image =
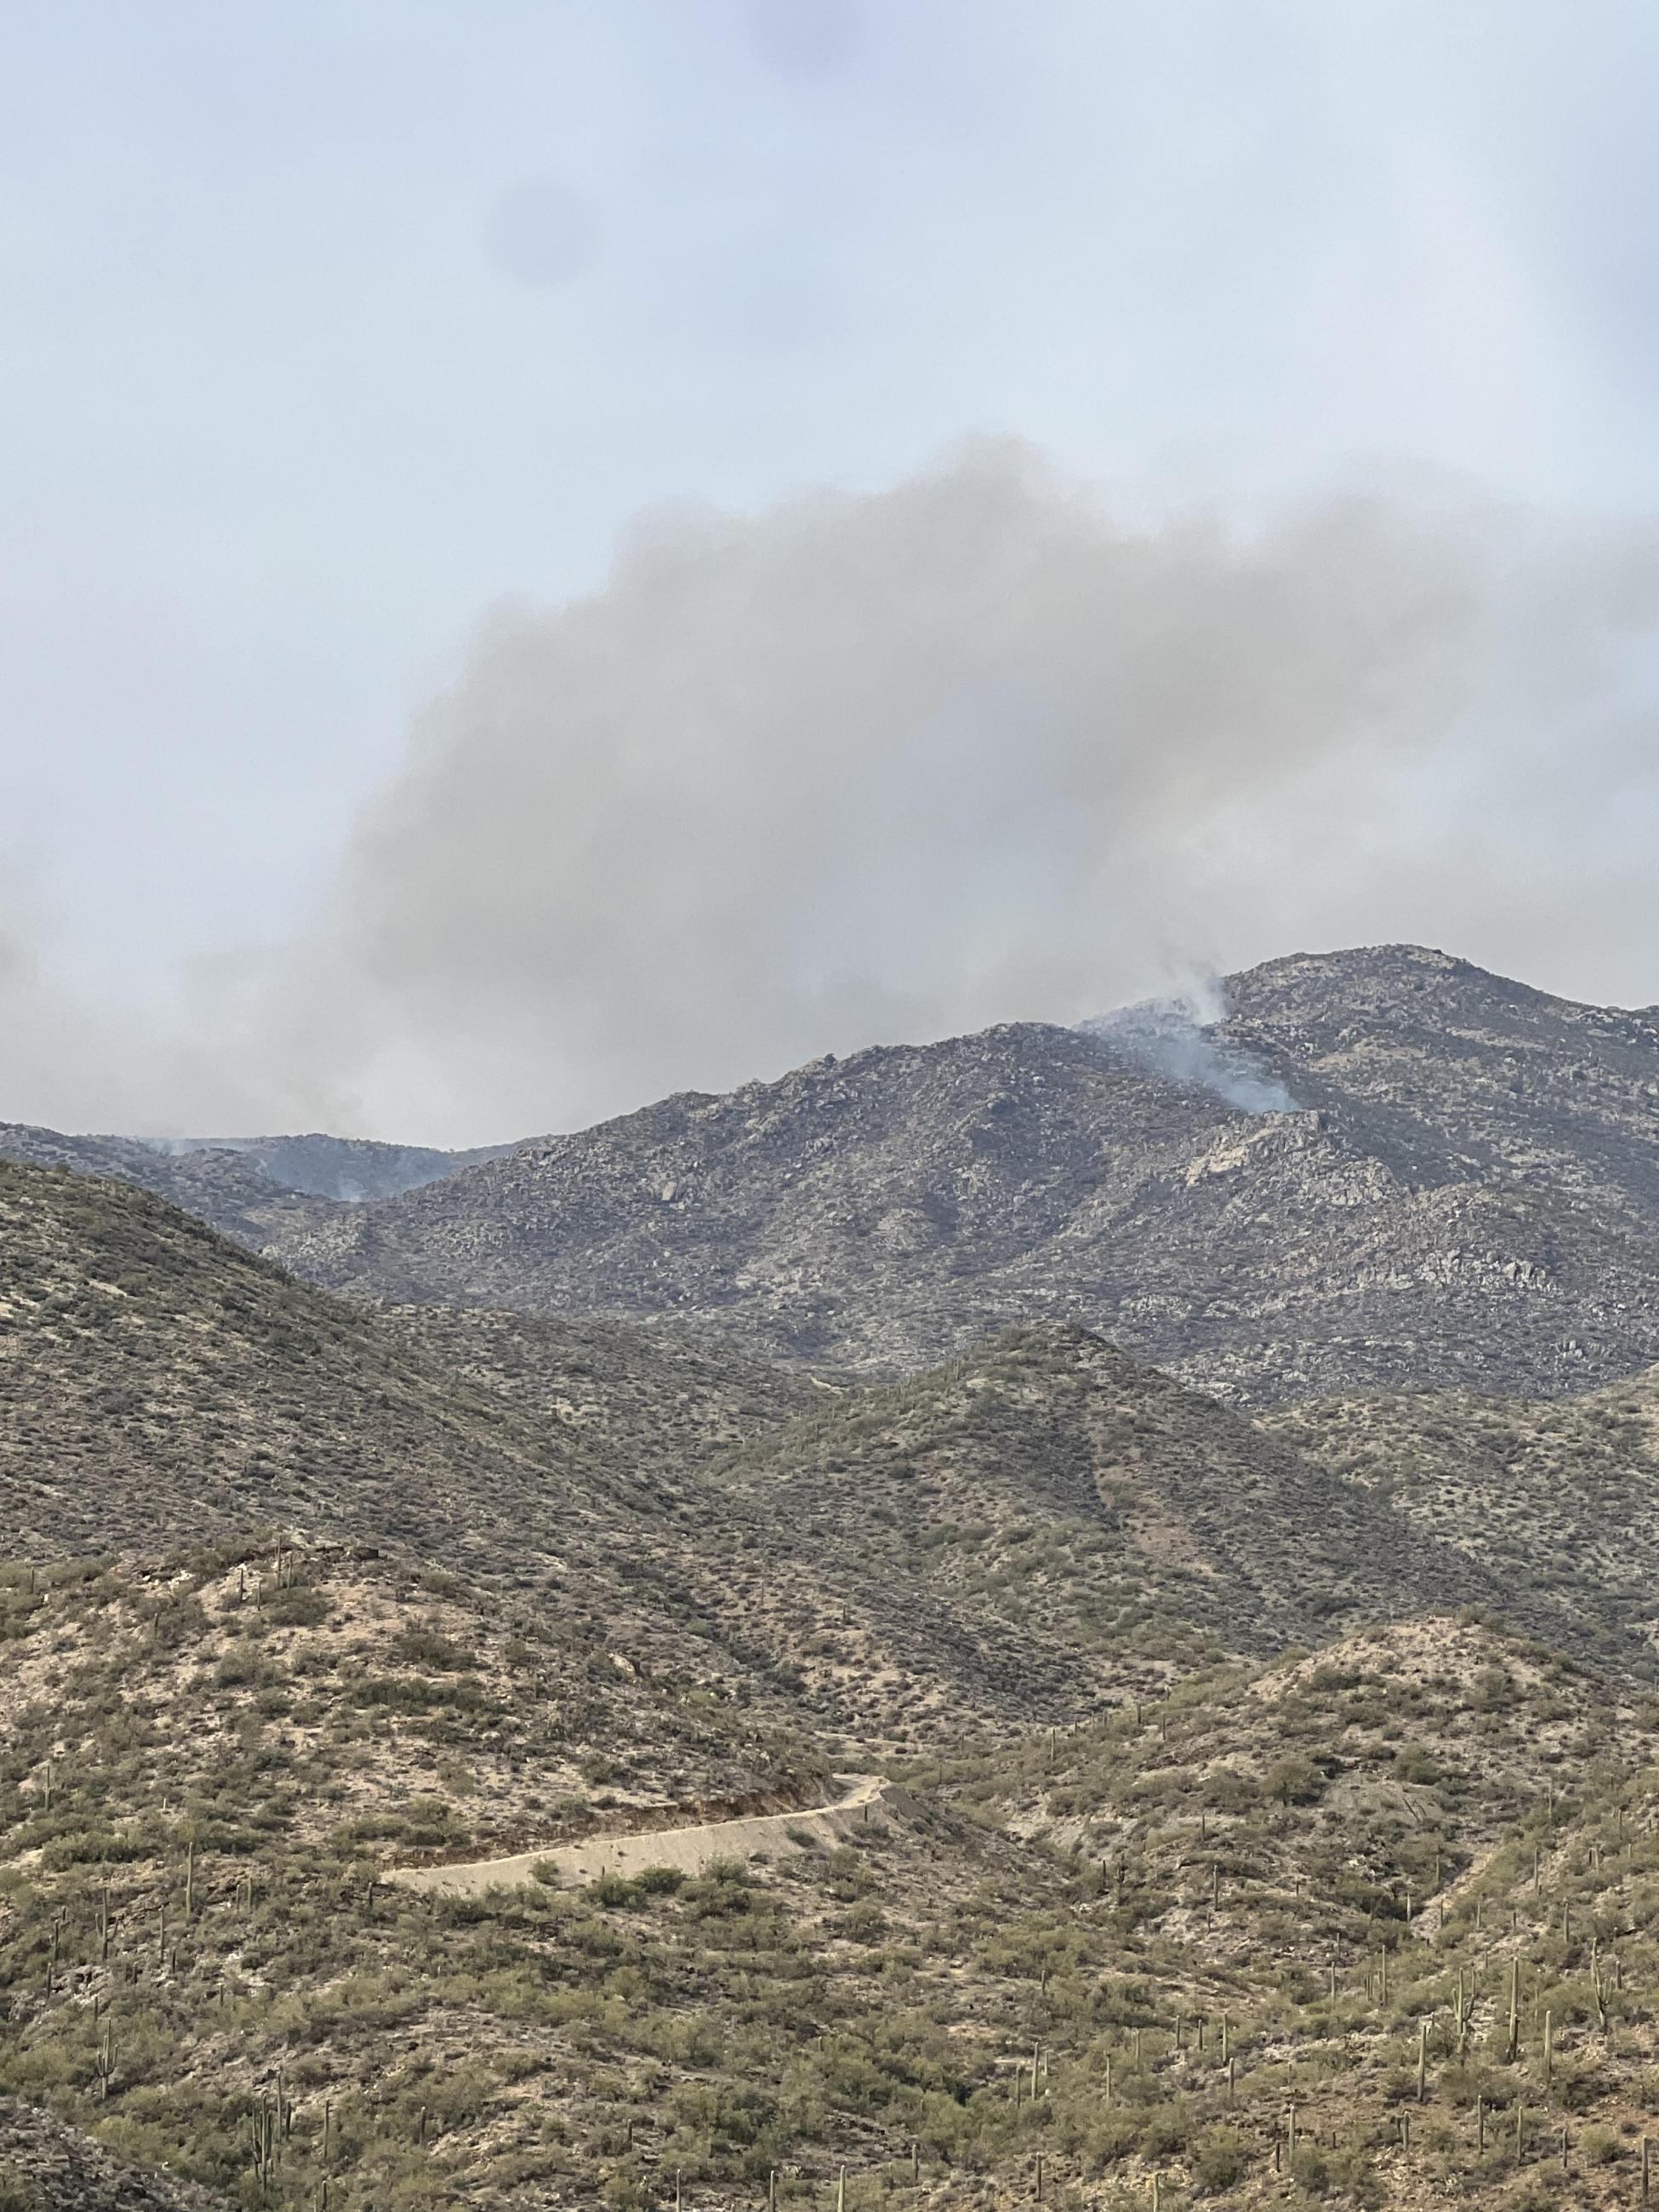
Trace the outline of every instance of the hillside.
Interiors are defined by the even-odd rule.
[[[1167,2191],[1244,2203],[1425,2207],[1450,2200],[1498,2206],[1632,2205],[1644,2196],[1642,2138],[1653,2134],[1656,1952],[1650,1937],[1659,1890],[1657,1711],[1549,1653],[1489,1628],[1431,1619],[1341,1638],[1310,1657],[1191,1679],[1162,1705],[1063,1740],[962,1765],[944,1778],[945,1793],[1005,1832],[1063,1853],[1095,1902],[1061,1937],[1071,1965],[1101,1943],[1116,1975],[1085,2066],[1062,2069],[1044,2133],[1068,2177],[1105,2167],[1122,2185],[1161,2163]],[[1099,2094],[1109,2054],[1113,2091]]]
[[[571,1764],[587,1832],[633,1825],[586,1732],[557,1726],[578,1654],[529,1643],[464,1593],[403,1592],[373,1564],[316,1553],[256,1604],[243,1583],[270,1559],[7,1583],[10,1664],[0,1684],[1,2088],[54,2106],[125,2155],[283,2212],[408,2208],[735,2205],[869,2205],[1062,2207],[1200,2203],[1425,2207],[1438,2203],[1635,2205],[1652,2102],[1659,1894],[1655,1710],[1513,1637],[1440,1620],[1353,1634],[1309,1658],[1191,1673],[1162,1699],[962,1759],[915,1762],[895,1814],[829,1848],[810,1833],[764,1859],[453,1897],[415,1894],[381,1877],[435,1850],[475,1850],[522,1824]]]
[[[1350,1482],[1387,1498],[1395,1511],[1413,1528],[1460,1551],[1510,1594],[1571,1605],[1589,1581],[1596,1586],[1598,1612],[1611,1635],[1627,1626],[1652,1641],[1659,1632],[1650,1594],[1659,1583],[1659,1370],[1578,1398],[1539,1402],[1454,1395],[1368,1395],[1311,1401],[1263,1417],[1266,1429]]]
[[[172,1158],[196,1161],[203,1153],[229,1152],[246,1161],[283,1188],[350,1204],[397,1195],[440,1179],[463,1167],[504,1155],[512,1147],[503,1145],[456,1151],[312,1133],[272,1137],[150,1139],[149,1146]]]
[[[510,1147],[496,1146],[458,1152],[316,1134],[258,1139],[143,1139],[106,1135],[77,1136],[27,1125],[0,1123],[0,1159],[126,1182],[152,1192],[254,1249],[326,1222],[338,1207],[402,1194],[481,1161],[501,1157]]]
[[[1565,1194],[1644,1236],[1659,1229],[1659,1013],[1583,1005],[1486,974],[1467,963],[1413,948],[1387,947],[1279,960],[1231,979],[1227,1036],[1275,1066],[1292,1069],[1297,1098],[1310,1107],[1357,1105],[1399,1115],[1409,1128],[1427,1130],[1453,1160],[1486,1179]]]
[[[167,2175],[137,2171],[115,2159],[90,2136],[36,2108],[0,2097],[0,2202],[11,2212],[229,2212],[230,2199]]]
[[[325,1202],[286,1188],[254,1163],[227,1151],[191,1152],[174,1157],[140,1140],[118,1137],[76,1136],[26,1125],[0,1123],[0,1161],[125,1182],[152,1193],[256,1250],[282,1234],[319,1224],[328,1210]]]
[[[994,2211],[1043,2202],[1162,2204],[1530,2203],[1552,2170],[1598,2205],[1634,2204],[1656,2063],[1659,1748],[1646,1510],[1656,1436],[1652,1378],[1557,1403],[1351,1395],[1255,1417],[1204,1396],[1066,1322],[1020,1328],[902,1381],[854,1385],[660,1327],[339,1301],[131,1185],[0,1167],[0,2093],[58,2116],[0,2110],[0,2182],[27,2212],[80,2202],[185,2212],[190,2182],[264,2212],[494,2208],[760,2204],[883,2202]],[[527,1857],[738,1814],[800,1814],[765,1857],[666,1870],[632,1844],[629,1871],[452,1897],[385,1880],[438,1860]],[[829,1839],[805,1817],[873,1769],[902,1783],[881,1819]]]
[[[56,1174],[0,1167],[0,1540],[12,1557],[80,1558],[259,1540],[377,1546],[559,1603],[631,1658],[873,1747],[900,1749],[980,1728],[1074,1723],[1134,1686],[1151,1692],[1206,1649],[1258,1652],[1321,1639],[1348,1624],[1478,1606],[1624,1671],[1653,1666],[1655,1611],[1615,1541],[1564,1560],[1558,1576],[1519,1581],[1495,1534],[1476,1542],[1330,1462],[1323,1429],[1310,1452],[1064,1323],[1010,1333],[951,1364],[894,1385],[836,1386],[623,1322],[564,1324],[436,1309],[384,1312],[329,1297],[135,1189]]]
[[[504,1397],[519,1416],[570,1431],[583,1447],[638,1466],[701,1457],[818,1404],[821,1389],[800,1369],[672,1327],[604,1319],[542,1320],[490,1308],[416,1306],[380,1308],[375,1317],[377,1334],[432,1371],[459,1376],[471,1390]]]
[[[86,1559],[216,1543],[368,1544],[564,1608],[570,1622],[645,1668],[745,1699],[872,1741],[1079,1717],[1103,1694],[1102,1662],[1077,1660],[1081,1626],[1115,1619],[1126,1603],[1126,1542],[1091,1481],[1088,1424],[1168,1387],[1085,1339],[1037,1334],[950,1376],[921,1377],[848,1416],[840,1395],[740,1363],[725,1374],[700,1349],[615,1324],[574,1328],[465,1316],[386,1316],[327,1297],[140,1192],[113,1184],[0,1167],[0,1540],[9,1557]],[[1230,1620],[1254,1641],[1295,1633],[1351,1564],[1279,1532],[1297,1573],[1320,1559],[1308,1601],[1266,1591],[1262,1624],[1243,1620],[1235,1575]],[[1167,1618],[1183,1636],[1221,1618],[1200,1575],[1170,1570]],[[1068,1594],[1056,1607],[1009,1602],[1020,1580],[1053,1572]],[[941,1478],[962,1518],[921,1527],[915,1502]],[[816,1492],[823,1472],[856,1468],[860,1512]],[[1206,1407],[1281,1472],[1297,1462],[1220,1409]],[[897,1558],[872,1532],[907,1516],[910,1549]],[[1350,1495],[1311,1465],[1303,1486]],[[1178,1490],[1182,1461],[1171,1445],[1166,1471]],[[1361,1519],[1381,1510],[1353,1492]]]
[[[951,1729],[961,1739],[969,1712],[1063,1723],[1133,1693],[1147,1696],[1213,1651],[1244,1653],[1322,1644],[1358,1625],[1475,1609],[1632,1680],[1654,1680],[1659,1662],[1659,1605],[1652,1599],[1645,1462],[1622,1451],[1597,1401],[1585,1401],[1583,1426],[1601,1442],[1598,1463],[1564,1482],[1557,1459],[1505,1498],[1500,1481],[1460,1494],[1454,1469],[1431,1498],[1385,1444],[1365,1470],[1329,1450],[1323,1426],[1310,1420],[1306,1450],[1296,1413],[1259,1423],[1142,1367],[1085,1331],[1054,1327],[1010,1333],[941,1370],[824,1402],[706,1466],[704,1477],[758,1529],[788,1529],[787,1559],[765,1538],[732,1559],[709,1607],[787,1663],[802,1696],[835,1723],[894,1750]],[[790,1609],[801,1573],[841,1614],[834,1632],[809,1637],[810,1614]],[[1548,1404],[1517,1410],[1547,1425],[1570,1409]]]
[[[700,1450],[701,1407],[662,1389],[646,1414],[636,1401],[669,1363],[659,1351],[635,1378],[629,1421],[612,1431],[545,1417],[403,1343],[371,1314],[327,1297],[134,1188],[0,1164],[0,1556],[36,1561],[94,1559],[276,1540],[382,1549],[410,1565],[480,1577],[501,1602],[534,1600],[641,1671],[726,1694],[749,1685],[747,1667],[697,1629],[698,1598],[676,1563],[686,1528],[700,1534],[714,1558],[724,1540],[675,1470]],[[634,1595],[641,1564],[663,1559],[648,1604]],[[574,1356],[569,1389],[580,1392],[592,1359]],[[633,1447],[647,1430],[655,1448],[643,1462]]]
[[[514,1591],[550,1594],[638,1662],[707,1682],[865,1743],[899,1748],[975,1728],[1076,1721],[1133,1683],[1151,1691],[1204,1647],[1255,1651],[1320,1638],[1344,1623],[1481,1605],[1624,1669],[1651,1663],[1652,1611],[1619,1557],[1597,1557],[1534,1589],[1374,1490],[1069,1326],[1014,1332],[939,1371],[854,1392],[618,1322],[571,1325],[422,1309],[385,1314],[327,1297],[139,1192],[72,1176],[0,1168],[0,1535],[12,1557],[82,1557],[264,1539],[384,1546]]]
[[[1346,1389],[1471,1388],[1543,1397],[1594,1387],[1659,1359],[1659,1029],[1650,1017],[1575,1006],[1409,946],[1285,960],[1229,981],[1236,1012],[1214,1032],[1177,1023],[1174,1039],[1109,1024],[1093,1034],[1021,1024],[922,1047],[880,1048],[715,1097],[688,1093],[580,1134],[543,1140],[398,1198],[282,1230],[271,1247],[317,1280],[381,1299],[676,1319],[799,1360],[894,1374],[943,1358],[1008,1322],[1071,1318],[1212,1392],[1266,1404]],[[1285,1095],[1290,1111],[1237,1105]]]

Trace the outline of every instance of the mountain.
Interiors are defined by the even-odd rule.
[[[175,1157],[145,1141],[119,1137],[76,1136],[29,1125],[0,1123],[0,1160],[33,1167],[61,1169],[82,1176],[106,1178],[148,1190],[256,1250],[283,1232],[319,1224],[328,1210],[325,1202],[283,1187],[255,1163],[229,1152],[186,1152]]]
[[[117,1136],[76,1136],[28,1125],[0,1123],[0,1159],[136,1183],[192,1213],[255,1250],[326,1222],[337,1207],[404,1194],[477,1162],[501,1158],[509,1146],[454,1152],[321,1135],[225,1139],[142,1139]]]
[[[1228,980],[1229,1016],[1207,1028],[1176,1012],[1074,1031],[1026,1023],[919,1047],[878,1048],[714,1097],[690,1092],[580,1133],[538,1141],[397,1198],[280,1228],[269,1248],[319,1282],[383,1299],[676,1320],[821,1367],[899,1373],[948,1356],[1000,1326],[1047,1316],[1077,1321],[1189,1382],[1236,1400],[1267,1404],[1350,1389],[1474,1388],[1540,1397],[1589,1389],[1659,1360],[1659,1027],[1651,1015],[1572,1005],[1422,948],[1389,947],[1282,960]]]
[[[229,1152],[248,1161],[280,1188],[350,1204],[397,1195],[440,1179],[463,1167],[501,1157],[513,1147],[504,1145],[455,1152],[313,1133],[276,1137],[147,1139],[145,1144],[171,1158],[193,1158],[203,1153]]]

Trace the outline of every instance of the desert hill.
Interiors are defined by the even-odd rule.
[[[1024,1327],[901,1381],[856,1384],[658,1326],[340,1301],[131,1185],[19,1166],[0,1170],[0,1472],[9,1516],[0,1586],[0,2093],[56,2109],[0,2132],[27,2212],[76,2200],[184,2208],[184,2180],[280,2212],[384,2207],[732,2204],[848,2201],[993,2209],[1043,2201],[1224,2202],[1508,2203],[1551,2169],[1599,2204],[1635,2203],[1654,2073],[1659,1713],[1644,1684],[1653,1610],[1640,1600],[1654,1424],[1650,1379],[1553,1403],[1347,1395],[1258,1417],[1200,1395],[1066,1321]],[[386,1884],[396,1868],[823,1801],[836,1773],[874,1765],[903,1781],[903,1813],[833,1850],[804,1837],[765,1861],[450,1899]],[[100,2166],[80,2131],[164,2176],[155,2185]],[[1519,1571],[1528,1501],[1539,1505],[1547,1571]]]
[[[805,1361],[895,1373],[941,1358],[1009,1322],[1071,1318],[1212,1392],[1265,1404],[1352,1389],[1475,1388],[1539,1397],[1587,1389],[1659,1359],[1659,1030],[1650,1016],[1571,1005],[1420,948],[1393,947],[1285,960],[1228,980],[1234,1013],[1208,1031],[1182,1017],[1078,1031],[1020,1024],[921,1047],[880,1048],[715,1097],[686,1093],[590,1131],[533,1144],[398,1198],[280,1230],[270,1247],[316,1280],[386,1300],[674,1319]]]
[[[1344,1396],[1277,1409],[1263,1418],[1263,1426],[1348,1480],[1387,1495],[1395,1511],[1412,1527],[1458,1549],[1515,1596],[1575,1603],[1575,1594],[1593,1578],[1603,1622],[1615,1636],[1626,1626],[1652,1640],[1659,1629],[1650,1598],[1659,1574],[1659,1370],[1651,1370],[1583,1397],[1538,1402],[1446,1393]]]
[[[422,1542],[431,1554],[469,1555],[543,1498],[549,1512],[578,1524],[633,1480],[626,1470],[574,1449],[558,1432],[511,1433],[501,1412],[436,1385],[368,1316],[318,1294],[145,1192],[104,1182],[0,1164],[0,1361],[9,1547],[91,1554],[246,1534],[255,1526]]]
[[[832,1850],[806,1840],[762,1860],[455,1898],[416,1895],[379,1878],[400,1864],[537,1827],[567,1766],[583,1823],[625,1822],[632,1778],[612,1779],[604,1746],[627,1708],[564,1718],[581,1657],[455,1590],[402,1586],[386,1565],[319,1551],[291,1557],[282,1581],[269,1555],[6,1582],[9,1668],[0,1681],[1,2086],[52,2103],[113,2147],[252,2204],[343,2207],[721,2205],[910,2202],[935,2212],[1031,2203],[1054,2204],[1199,2204],[1637,2203],[1652,2106],[1659,1863],[1652,1705],[1496,1629],[1433,1619],[1354,1632],[1310,1656],[1200,1668],[1085,1727],[908,1765],[903,1814]],[[164,2184],[115,2203],[183,2208],[185,2192]]]
[[[203,1153],[229,1152],[248,1162],[284,1189],[346,1203],[356,1203],[403,1194],[481,1161],[502,1156],[512,1147],[505,1144],[454,1152],[362,1139],[347,1139],[315,1132],[305,1134],[251,1138],[146,1139],[150,1148],[173,1158],[198,1162]]]
[[[26,1124],[0,1124],[0,1160],[120,1182],[149,1191],[255,1250],[284,1231],[315,1224],[328,1210],[325,1202],[279,1184],[257,1163],[227,1151],[186,1152],[175,1156],[141,1140],[120,1137],[76,1136]]]
[[[752,1526],[789,1529],[787,1581],[767,1542],[733,1559],[714,1610],[744,1619],[787,1660],[793,1638],[799,1690],[829,1718],[891,1747],[937,1736],[945,1717],[928,1709],[927,1646],[967,1636],[934,1695],[957,1696],[971,1682],[981,1711],[1062,1722],[1093,1705],[1150,1693],[1211,1649],[1239,1654],[1321,1644],[1361,1625],[1474,1610],[1633,1681],[1654,1679],[1659,1611],[1652,1598],[1650,1462],[1623,1449],[1644,1385],[1609,1393],[1626,1427],[1613,1426],[1600,1399],[1513,1407],[1512,1417],[1556,1435],[1578,1418],[1586,1462],[1565,1475],[1559,1453],[1510,1489],[1490,1468],[1461,1491],[1456,1456],[1431,1490],[1383,1443],[1359,1466],[1332,1445],[1333,1411],[1316,1406],[1256,1420],[1138,1364],[1085,1331],[1052,1325],[1009,1333],[938,1370],[823,1401],[705,1465],[704,1480],[745,1510]],[[842,1613],[836,1631],[816,1635],[778,1599],[802,1569]],[[1428,1400],[1370,1401],[1404,1437]],[[857,1667],[873,1650],[887,1654],[887,1669]]]
[[[0,1168],[0,1455],[8,1551],[31,1559],[147,1554],[199,1541],[373,1545],[558,1604],[635,1664],[885,1748],[1031,1723],[1069,1724],[1133,1687],[1153,1690],[1201,1649],[1261,1652],[1426,1609],[1485,1608],[1623,1672],[1653,1665],[1653,1610],[1614,1544],[1535,1585],[1346,1468],[1331,1465],[1322,1428],[1312,1451],[1060,1322],[1010,1333],[945,1366],[890,1385],[835,1386],[624,1322],[567,1324],[427,1309],[391,1313],[329,1297],[137,1189],[45,1171]]]
[[[727,1540],[676,1470],[699,1452],[706,1419],[722,1439],[721,1417],[676,1383],[653,1392],[648,1416],[635,1401],[659,1376],[676,1372],[665,1342],[641,1366],[627,1420],[606,1429],[517,1407],[505,1389],[484,1389],[381,1326],[374,1314],[327,1297],[141,1190],[58,1172],[0,1165],[0,1552],[31,1562],[155,1557],[211,1544],[368,1547],[401,1559],[410,1576],[426,1569],[473,1577],[501,1603],[537,1602],[645,1676],[725,1695],[749,1685],[749,1667],[699,1630],[696,1571],[678,1566],[684,1528],[698,1533],[712,1566]],[[592,1339],[580,1334],[568,1386],[580,1394],[592,1373]],[[635,1593],[645,1562],[659,1559],[647,1601]],[[648,1428],[653,1451],[642,1461],[633,1446]]]
[[[399,1194],[511,1149],[503,1146],[455,1152],[321,1134],[251,1139],[143,1139],[112,1135],[73,1135],[28,1125],[0,1123],[0,1159],[131,1182],[189,1211],[226,1235],[258,1250],[279,1237],[326,1221],[337,1207]]]

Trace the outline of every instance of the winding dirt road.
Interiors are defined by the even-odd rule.
[[[672,1867],[694,1875],[718,1859],[782,1856],[815,1846],[833,1847],[870,1824],[884,1826],[909,1809],[909,1799],[901,1787],[879,1776],[836,1776],[844,1794],[821,1808],[614,1836],[589,1838],[576,1844],[545,1847],[505,1857],[390,1870],[384,1879],[415,1891],[457,1896],[478,1896],[493,1888],[517,1887],[535,1879],[538,1865],[556,1869],[562,1882],[581,1884],[609,1872],[631,1877],[648,1867]]]

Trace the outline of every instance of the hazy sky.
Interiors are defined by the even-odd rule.
[[[157,1129],[326,1119],[387,1135],[478,1139],[582,1120],[668,1089],[773,1073],[807,1052],[1022,1014],[1067,1018],[1182,972],[1357,937],[1427,939],[1580,996],[1659,1000],[1656,342],[1659,306],[1659,15],[1639,0],[211,0],[13,9],[0,68],[0,1118]]]

